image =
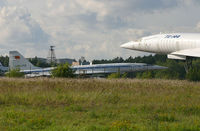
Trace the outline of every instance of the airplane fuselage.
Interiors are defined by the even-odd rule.
[[[137,41],[132,41],[128,43],[121,45],[121,47],[133,50],[143,51],[146,52],[164,54],[169,54],[178,51],[189,49],[200,48],[200,34],[196,33],[175,33],[171,34],[160,34],[147,37],[143,37],[143,38]]]

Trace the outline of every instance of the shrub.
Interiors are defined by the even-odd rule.
[[[14,69],[12,70],[11,70],[7,73],[6,74],[7,77],[16,77],[14,78],[20,77],[24,77],[24,73],[20,72],[20,70],[18,69]]]
[[[141,72],[137,73],[136,77],[139,78],[145,79],[149,79],[154,78],[154,72],[152,71],[144,71],[146,72]]]
[[[186,77],[189,81],[200,81],[200,70],[197,68],[190,68],[190,69],[187,74]]]
[[[70,67],[68,63],[67,63],[63,65],[58,65],[57,68],[56,67],[53,71],[52,69],[52,76],[55,77],[71,78],[75,77],[74,76],[74,72]]]
[[[52,125],[52,122],[47,119],[41,117],[39,118],[30,119],[27,123],[27,125],[29,129],[38,130],[44,129]]]
[[[115,121],[117,122],[113,122],[111,126],[111,129],[109,130],[123,131],[128,131],[135,130],[137,129],[133,126],[131,124],[129,121]]]
[[[150,79],[154,77],[153,74],[153,72],[151,71],[147,71],[143,73],[142,76],[143,79]]]
[[[124,75],[123,73],[121,77],[123,78],[127,78],[128,74],[129,73],[124,73]]]
[[[120,73],[113,73],[107,76],[109,77],[107,78],[111,79],[116,78],[120,78]]]

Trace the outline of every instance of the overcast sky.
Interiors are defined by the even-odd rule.
[[[84,55],[88,60],[97,59],[110,59],[119,56],[126,58],[129,56],[133,56],[144,55],[144,53],[122,49],[119,46],[124,43],[145,36],[162,32],[200,32],[200,0],[0,0],[0,54],[8,54],[8,50],[17,50],[24,54],[27,57],[35,57],[33,56],[47,57],[49,45],[56,45],[56,55],[58,58],[62,57],[75,58],[77,59]]]

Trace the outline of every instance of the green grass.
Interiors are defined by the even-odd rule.
[[[15,131],[40,130],[49,131],[47,130],[64,131],[128,131],[196,131],[200,130],[200,83],[194,82],[171,80],[165,80],[155,79],[157,80],[119,79],[108,80],[102,79],[48,79],[44,78],[36,79],[16,79],[0,78],[0,130],[11,130]]]

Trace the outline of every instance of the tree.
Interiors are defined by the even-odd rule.
[[[159,70],[155,71],[155,78],[170,79],[184,79],[185,77],[186,72],[185,71],[184,66],[184,62],[173,60],[166,60],[166,62],[164,63],[157,64],[160,65],[165,66],[169,68],[165,70]]]
[[[24,73],[20,72],[20,70],[18,69],[13,69],[15,70],[11,70],[7,73],[6,74],[7,77],[13,77],[17,78],[24,77]]]
[[[5,66],[8,67],[9,63],[9,57],[7,56],[0,56],[0,61],[4,67]]]
[[[35,58],[30,58],[29,61],[34,65],[40,67],[44,67],[42,68],[47,67],[51,67],[51,64],[47,63],[43,61],[38,58],[37,57],[36,55]]]
[[[53,71],[52,69],[52,76],[55,77],[71,78],[73,78],[75,76],[74,73],[74,72],[70,67],[68,63],[67,63],[63,65],[58,65],[57,68],[56,67]]]

